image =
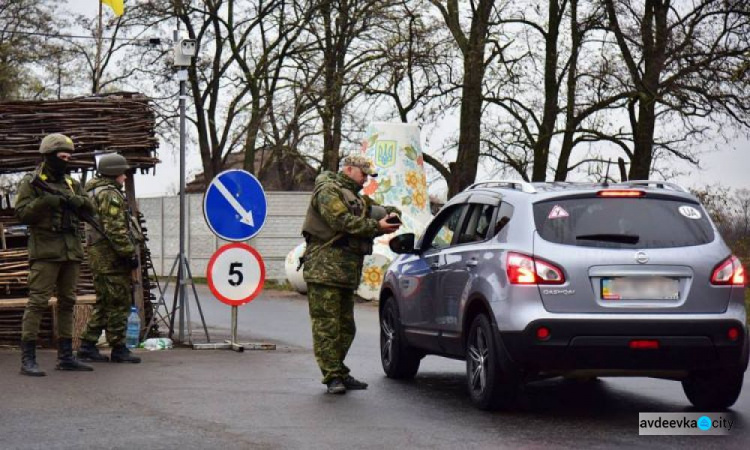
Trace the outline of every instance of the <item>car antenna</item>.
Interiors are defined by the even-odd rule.
[[[603,187],[608,187],[609,185],[608,181],[610,165],[611,165],[611,158],[609,158],[608,161],[607,167],[604,179],[602,183]]]

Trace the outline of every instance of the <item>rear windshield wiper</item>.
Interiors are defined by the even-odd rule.
[[[588,234],[584,235],[577,235],[576,238],[578,240],[591,240],[613,242],[617,243],[632,244],[637,244],[640,239],[638,235],[622,234]]]

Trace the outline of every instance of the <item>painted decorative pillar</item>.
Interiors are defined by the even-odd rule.
[[[380,204],[398,207],[402,212],[402,225],[398,232],[376,238],[372,255],[365,257],[361,282],[357,294],[366,299],[373,300],[377,299],[386,269],[396,255],[388,248],[388,243],[393,236],[404,233],[414,233],[419,237],[431,219],[430,205],[420,141],[420,128],[413,124],[375,122],[368,125],[360,152],[370,158],[377,167],[379,176],[371,179],[364,187],[362,192]],[[301,272],[296,270],[299,256],[304,250],[304,242],[289,253],[285,262],[287,277],[290,283],[298,291],[303,293],[307,290]]]

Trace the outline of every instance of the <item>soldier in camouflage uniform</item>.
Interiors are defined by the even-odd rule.
[[[75,293],[81,262],[84,256],[81,240],[80,223],[77,213],[84,212],[94,214],[93,205],[83,193],[79,183],[67,174],[67,165],[74,149],[73,141],[63,134],[50,134],[43,139],[39,149],[43,156],[43,161],[34,172],[26,175],[19,184],[15,206],[15,214],[22,223],[28,225],[30,232],[28,246],[30,268],[28,281],[29,289],[29,299],[22,319],[22,374],[32,376],[44,376],[45,372],[39,369],[36,360],[36,342],[43,313],[48,310],[49,298],[56,292],[57,302],[58,370],[91,371],[91,367],[80,363],[74,358],[72,348],[73,312],[76,299]],[[34,184],[36,178],[56,193],[47,192]]]
[[[395,207],[384,207],[387,215],[381,214],[379,220],[372,218],[374,209],[384,209],[368,198],[359,194],[368,176],[377,176],[372,163],[364,156],[349,156],[344,159],[340,173],[324,172],[318,176],[303,227],[303,234],[307,242],[304,258],[304,279],[307,284],[315,356],[330,394],[343,394],[346,390],[366,389],[367,384],[352,377],[344,361],[355,335],[355,324],[353,315],[354,295],[360,280],[364,256],[372,253],[373,237],[396,231],[400,225],[387,222],[400,213]]]
[[[140,232],[133,222],[122,189],[127,176],[126,171],[130,169],[125,158],[118,154],[103,155],[98,164],[98,175],[86,184],[85,189],[94,204],[107,239],[92,228],[87,225],[87,240],[89,247],[89,260],[94,276],[94,284],[97,295],[97,301],[85,331],[81,336],[82,342],[78,352],[79,359],[94,362],[106,362],[110,359],[98,351],[96,344],[102,330],[106,330],[107,341],[112,349],[110,356],[112,362],[140,363],[141,359],[133,355],[125,345],[125,336],[128,315],[131,307],[132,270],[139,267],[136,248],[141,238]]]

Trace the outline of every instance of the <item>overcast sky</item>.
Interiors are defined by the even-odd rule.
[[[676,168],[685,174],[671,180],[687,187],[699,187],[709,184],[720,184],[734,188],[750,188],[750,141],[746,138],[734,138],[728,144],[718,143],[706,143],[701,147],[708,149],[719,147],[717,151],[705,150],[700,158],[702,169],[691,168],[688,164],[678,161],[674,162]],[[157,167],[155,175],[136,175],[136,188],[139,197],[156,196],[175,191],[179,182],[179,169],[177,156],[170,143],[161,141],[160,156],[162,163]],[[98,2],[94,0],[69,0],[68,7],[75,12],[95,18],[98,11]],[[197,148],[187,146],[187,165],[188,173],[195,173],[200,170],[200,159]],[[442,140],[432,137],[428,145],[423,145],[423,150],[434,155],[434,150],[443,145]],[[445,183],[438,183],[431,191],[442,191]],[[424,144],[426,134],[423,129],[422,139]],[[175,80],[175,91],[179,88]],[[446,137],[451,132],[444,131]],[[613,166],[612,170],[616,173],[617,169]],[[577,181],[574,177],[570,181]],[[480,172],[479,177],[484,176]],[[166,38],[171,36],[160,36]]]

